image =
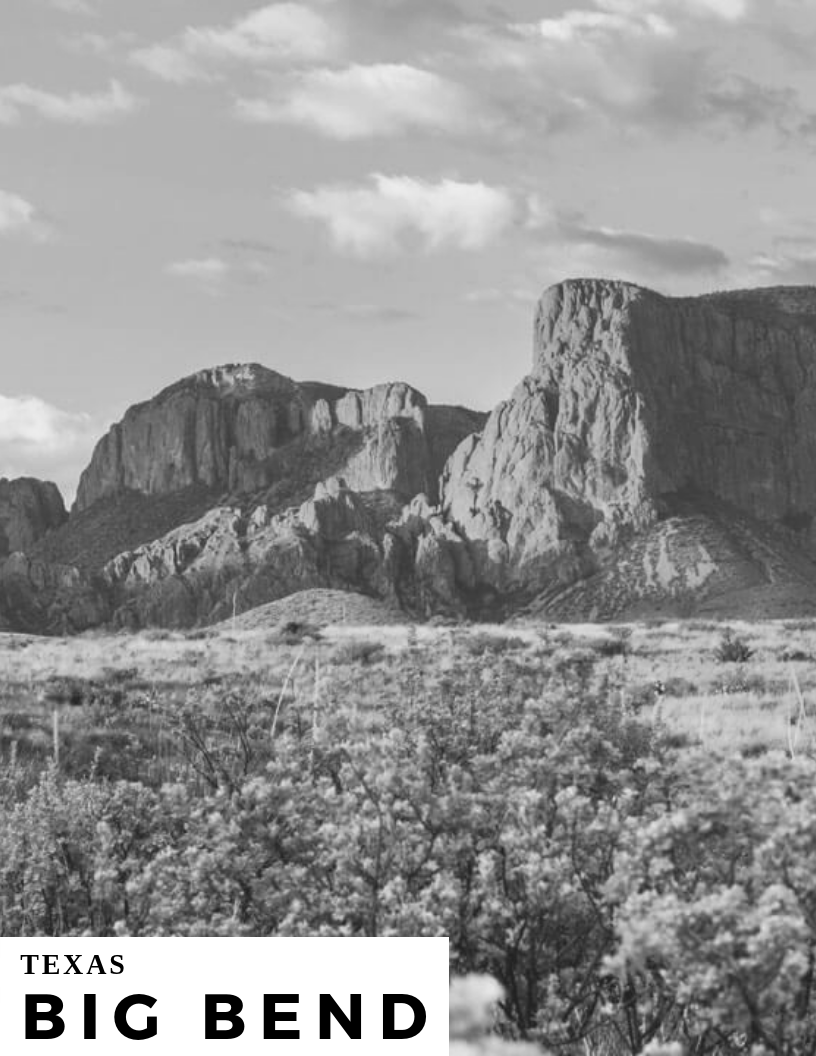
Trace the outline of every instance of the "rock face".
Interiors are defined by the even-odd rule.
[[[316,383],[301,384],[256,364],[226,366],[200,372],[173,385],[148,402],[132,407],[99,443],[79,485],[75,509],[85,510],[103,498],[128,490],[148,495],[162,495],[198,486],[231,493],[249,493],[275,484],[281,472],[275,456],[299,439],[321,436],[343,428],[361,435],[361,450],[344,470],[345,477],[359,490],[390,489],[408,498],[419,491],[436,492],[437,440],[429,435],[426,399],[405,383],[384,384],[358,393]],[[460,431],[447,446],[445,457],[465,433]]]
[[[307,587],[359,588],[397,602],[398,581],[410,592],[411,557],[404,554],[398,571],[391,570],[397,546],[386,526],[399,521],[403,504],[422,494],[424,503],[436,501],[440,469],[463,437],[483,424],[487,416],[458,407],[429,407],[424,396],[406,384],[390,383],[359,392],[316,383],[297,383],[257,365],[218,367],[184,379],[149,401],[131,408],[99,443],[81,481],[77,501],[67,523],[21,559],[0,567],[0,618],[27,631],[71,632],[97,625],[140,626],[152,623],[185,626],[225,617],[240,593],[241,610]]]
[[[443,509],[476,552],[480,579],[506,591],[544,589],[589,574],[622,542],[653,524],[670,509],[673,495],[696,491],[714,497],[759,520],[798,529],[807,542],[816,506],[816,478],[810,470],[816,453],[816,290],[806,296],[787,290],[673,299],[622,282],[572,281],[547,290],[536,314],[533,372],[491,416],[481,436],[466,439],[446,467],[442,490]]]
[[[430,407],[420,393],[399,383],[356,393],[313,383],[299,384],[258,366],[217,368],[188,378],[131,411],[99,444],[81,484],[76,508],[62,532],[82,529],[82,553],[103,512],[163,505],[162,531],[115,535],[130,542],[81,567],[58,542],[0,565],[0,615],[24,611],[26,628],[81,630],[85,626],[189,625],[213,622],[306,589],[358,590],[416,617],[443,614],[494,618],[527,612],[539,618],[620,618],[626,614],[789,615],[814,611],[816,578],[816,289],[786,288],[674,299],[619,281],[575,280],[546,290],[536,311],[532,371],[487,419],[461,408]],[[187,503],[185,489],[197,489],[196,505]]]
[[[55,484],[28,478],[10,480],[0,478],[0,560],[17,551],[25,551],[52,529],[59,527],[68,517],[59,491]]]

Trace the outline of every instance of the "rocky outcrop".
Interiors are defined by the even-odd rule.
[[[15,552],[28,550],[40,539],[50,531],[60,526],[66,520],[67,515],[60,492],[55,484],[28,478],[10,480],[0,477],[0,560]]]
[[[275,515],[263,504],[245,516],[238,507],[218,507],[192,525],[186,525],[151,544],[118,556],[100,572],[112,607],[114,624],[135,627],[153,623],[178,626],[215,622],[228,616],[234,609],[239,613],[305,588],[336,587],[361,590],[376,597],[394,596],[381,542],[387,520],[399,514],[399,501],[384,495],[377,500],[354,491],[335,478],[318,485],[313,497],[301,506]]]
[[[546,291],[536,314],[533,372],[491,416],[482,434],[465,439],[449,461],[441,488],[445,515],[470,542],[479,580],[505,592],[542,590],[594,573],[618,546],[668,513],[673,495],[697,491],[732,504],[736,510],[765,521],[798,529],[807,543],[816,506],[816,479],[810,470],[816,455],[816,313],[816,297],[792,297],[791,291],[765,291],[757,298],[736,294],[674,300],[625,283],[573,280]]]
[[[52,546],[50,562],[35,553],[0,574],[0,619],[11,597],[45,627],[185,625],[211,622],[307,588],[357,590],[415,616],[443,614],[500,617],[527,610],[538,617],[611,618],[625,614],[753,611],[763,605],[777,614],[811,611],[816,581],[816,290],[779,289],[674,299],[625,283],[577,279],[546,290],[536,312],[532,371],[487,419],[463,409],[432,407],[408,385],[394,384],[357,392],[292,381],[257,366],[221,368],[195,375],[127,413],[97,448],[68,526],[84,524],[87,536],[118,495],[138,495],[140,505],[172,499],[173,510],[190,487],[207,506],[182,522],[169,511],[161,533],[133,532],[134,543],[80,569],[60,559],[67,549]]]
[[[303,431],[308,423],[308,405],[292,380],[260,367],[251,365],[218,368],[201,372],[172,385],[150,401],[132,407],[96,446],[90,465],[81,476],[75,507],[81,511],[102,498],[128,489],[150,495],[178,491],[191,486],[237,488],[264,483],[261,467],[265,456]]]
[[[83,511],[104,498],[130,491],[147,495],[164,495],[195,487],[236,495],[266,489],[279,481],[286,468],[285,455],[293,443],[345,430],[360,435],[359,452],[341,469],[345,478],[358,490],[390,489],[408,498],[420,491],[435,495],[442,452],[445,458],[474,423],[460,418],[431,435],[427,422],[428,406],[425,397],[405,383],[384,384],[365,391],[348,391],[315,383],[299,384],[257,364],[213,368],[184,379],[149,401],[132,407],[99,443],[79,485],[75,510]]]

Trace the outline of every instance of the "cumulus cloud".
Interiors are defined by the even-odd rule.
[[[288,198],[289,209],[297,216],[317,221],[326,227],[336,249],[362,257],[369,257],[396,252],[413,244],[428,252],[447,249],[480,250],[501,236],[511,225],[516,215],[516,208],[512,194],[504,188],[447,179],[434,183],[410,177],[375,174],[366,185],[331,185],[319,187],[313,191],[295,191]]]
[[[32,111],[44,119],[62,124],[92,125],[109,123],[137,111],[142,101],[129,92],[118,81],[112,80],[107,91],[88,94],[77,92],[61,95],[20,83],[0,87],[0,124],[13,125],[22,121],[25,111]]]
[[[190,27],[171,41],[136,50],[131,55],[132,61],[153,75],[168,82],[179,83],[210,78],[214,68],[226,63],[315,62],[327,58],[335,47],[335,33],[323,15],[303,4],[284,2],[271,4],[253,11],[229,25]]]
[[[405,64],[378,64],[374,65],[354,65],[342,70],[316,69],[299,75],[288,85],[282,99],[245,99],[238,102],[238,115],[246,121],[285,123],[303,126],[337,139],[350,140],[376,136],[398,135],[416,129],[451,131],[464,128],[469,124],[469,102],[466,92],[457,84],[434,73]]]
[[[18,195],[0,189],[0,235],[13,235],[17,234],[27,236],[39,241],[47,239],[49,235],[49,228],[41,219],[35,205]]]
[[[87,462],[100,428],[88,414],[67,412],[35,396],[7,396],[0,394],[0,476],[12,477],[30,475],[56,480],[66,497],[71,498],[82,466]]]
[[[755,68],[745,66],[741,57],[750,51],[734,47],[762,25],[763,9],[745,0],[596,0],[537,21],[470,23],[456,33],[469,61],[491,70],[490,92],[505,113],[505,126],[528,135],[537,126],[548,132],[567,130],[598,120],[619,128],[650,129],[774,127],[784,133],[801,133],[805,116],[797,93],[789,87],[757,80]]]

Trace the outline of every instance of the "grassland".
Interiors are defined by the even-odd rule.
[[[128,745],[141,756],[152,750],[160,766],[164,726],[192,695],[252,688],[272,714],[297,702],[319,709],[354,698],[359,706],[377,708],[402,689],[405,673],[419,670],[431,685],[463,664],[489,684],[497,656],[509,655],[544,686],[554,668],[590,666],[597,677],[605,679],[622,711],[665,726],[675,734],[718,751],[748,753],[777,749],[816,754],[816,620],[723,625],[691,620],[661,624],[502,627],[484,625],[449,627],[336,624],[320,628],[303,625],[231,630],[229,623],[214,631],[181,633],[163,631],[59,639],[0,634],[0,758],[45,762],[53,750],[53,712],[59,711],[62,764],[79,777],[84,763],[126,771]],[[727,630],[751,652],[745,661],[722,661],[717,651]]]

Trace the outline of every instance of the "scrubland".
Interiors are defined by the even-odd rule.
[[[553,1052],[574,1054],[798,1054],[816,1051],[816,622],[723,625],[691,621],[620,626],[282,626],[57,639],[0,636],[0,935],[450,935],[452,953],[452,1052]]]

